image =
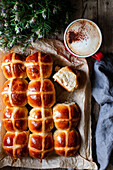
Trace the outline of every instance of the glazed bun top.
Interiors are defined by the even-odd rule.
[[[48,79],[41,79],[39,80],[33,80],[29,83],[28,88],[28,94],[27,92],[28,98],[28,104],[32,106],[33,107],[40,107],[47,108],[52,107],[55,102],[55,89],[53,83]]]
[[[34,80],[36,80],[40,78],[49,78],[52,72],[52,68],[53,64],[52,57],[48,54],[43,53],[39,52],[35,52],[37,53],[32,54],[26,58],[27,76],[28,74],[29,79]]]
[[[27,77],[26,70],[25,61],[25,57],[19,54],[13,53],[9,53],[3,57],[2,66],[2,68],[4,75],[7,79],[16,78],[25,78]]]
[[[61,130],[65,130],[74,128],[79,124],[80,120],[80,110],[78,105],[74,103],[70,103],[66,104],[67,103],[64,103],[60,104],[56,104],[53,108],[53,116],[56,128]]]
[[[13,106],[25,106],[27,103],[27,91],[28,83],[25,79],[15,78],[14,79],[8,80],[4,83],[2,90],[2,97],[5,104],[6,105],[10,107]]]

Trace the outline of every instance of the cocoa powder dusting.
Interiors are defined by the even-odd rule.
[[[85,31],[87,28],[86,29],[85,24],[86,23],[82,22],[80,28],[79,27],[78,32],[74,32],[73,30],[69,31],[69,41],[70,45],[73,41],[76,42],[74,41],[79,41],[88,39],[88,37]]]
[[[79,37],[81,36],[79,32],[76,32],[76,33],[73,31],[69,31],[69,41],[70,45],[73,41],[78,41],[82,38]]]

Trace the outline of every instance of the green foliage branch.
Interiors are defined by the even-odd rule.
[[[50,34],[54,34],[63,28],[65,28],[66,25],[69,20],[68,16],[71,11],[70,4],[68,0],[1,0],[0,5],[0,45],[3,47],[10,49],[13,45],[17,44],[24,43],[24,47],[29,45],[31,39],[35,40],[37,38],[44,38],[50,36]]]

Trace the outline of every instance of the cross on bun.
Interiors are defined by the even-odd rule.
[[[49,78],[52,72],[52,64],[53,66],[52,57],[48,54],[43,53],[39,52],[37,52],[27,57],[26,60],[27,74],[30,80],[31,79],[36,80],[40,78]]]
[[[55,125],[56,128],[58,129],[65,130],[73,128],[75,128],[78,124],[80,120],[80,110],[77,104],[71,103],[68,104],[64,103],[62,104],[56,104],[53,108],[53,117]]]
[[[80,139],[80,134],[75,130],[56,130],[54,134],[54,148],[55,152],[59,155],[66,156],[72,156],[76,154],[80,147],[81,140]]]
[[[28,111],[26,107],[6,107],[3,112],[3,116],[2,117],[5,129],[8,131],[14,132],[15,131],[23,131],[27,130],[28,118]]]
[[[2,68],[4,75],[7,79],[14,78],[25,78],[27,77],[26,70],[25,61],[25,57],[19,54],[13,53],[9,53],[3,57]]]
[[[28,104],[32,106],[33,107],[52,107],[55,102],[55,89],[53,83],[48,79],[42,79],[38,80],[33,80],[29,83],[28,88]]]
[[[38,133],[45,132],[49,132],[53,129],[54,125],[53,118],[52,109],[50,108],[45,108],[47,109],[43,108],[35,108],[37,107],[33,108],[30,112],[30,116],[28,118],[28,123],[29,129],[31,132]]]
[[[27,89],[28,83],[25,79],[15,78],[13,79],[7,80],[4,84],[2,90],[2,97],[5,105],[10,106],[8,107],[15,106],[25,106],[27,103]]]
[[[29,133],[28,131],[24,131],[22,132],[7,132],[4,137],[3,142],[3,146],[4,152],[8,155],[12,156],[16,158],[20,158],[24,157],[28,155],[28,139]]]
[[[55,81],[56,81],[64,88],[68,91],[70,92],[73,91],[78,88],[79,83],[78,82],[78,77],[76,73],[68,66],[62,68],[56,73],[55,73],[53,77]]]
[[[38,158],[42,160],[42,159],[46,157],[51,153],[52,153],[53,149],[53,140],[52,133],[33,133],[35,134],[30,134],[29,141],[29,146],[28,144],[29,150],[29,155],[34,158]]]

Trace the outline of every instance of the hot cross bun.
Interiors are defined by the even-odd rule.
[[[55,89],[53,83],[48,79],[42,79],[38,80],[33,80],[29,83],[28,88],[28,104],[32,106],[33,107],[52,107],[55,102]]]
[[[36,80],[36,79],[43,78],[49,78],[52,72],[52,64],[53,66],[52,57],[48,54],[43,53],[39,52],[37,52],[27,57],[26,60],[27,74],[30,80],[31,79]]]
[[[52,130],[54,126],[53,118],[52,109],[50,108],[45,108],[47,109],[43,108],[35,108],[37,107],[33,108],[30,112],[30,115],[28,119],[28,123],[29,129],[30,131],[35,133],[48,132]]]
[[[5,104],[6,105],[10,107],[13,106],[25,106],[27,103],[27,88],[28,84],[26,80],[25,79],[15,78],[10,80],[9,80],[4,83],[2,90],[2,97]]]
[[[78,80],[79,74],[77,70],[76,72],[71,69],[71,67],[67,66],[64,67],[62,67],[59,71],[55,73],[53,77],[55,81],[56,81],[64,88],[68,91],[71,92],[78,88],[79,87],[79,83]]]
[[[27,77],[26,70],[25,61],[25,57],[19,54],[13,53],[9,53],[3,57],[2,67],[3,71],[4,74],[7,79],[14,78],[25,78]]]
[[[24,157],[28,155],[28,143],[29,133],[28,131],[25,131],[21,132],[7,132],[4,137],[3,142],[3,147],[4,151],[6,154],[14,157],[16,158],[20,157],[18,158]]]
[[[23,131],[27,130],[28,118],[28,111],[26,107],[6,107],[3,112],[3,115],[2,119],[3,117],[3,122],[6,130],[9,131],[13,132],[16,131]]]
[[[56,104],[53,109],[53,118],[55,123],[55,127],[58,129],[64,130],[74,128],[77,126],[80,120],[80,110],[77,104],[72,103],[68,104],[64,103],[62,104]]]
[[[55,152],[59,155],[66,156],[72,156],[76,154],[80,147],[81,142],[79,133],[75,130],[56,130],[54,134],[54,148]]]
[[[31,157],[36,158],[38,158],[42,160],[42,159],[46,157],[51,153],[52,153],[53,149],[53,140],[52,133],[33,133],[35,134],[30,134],[29,141],[29,146],[28,144],[29,149],[29,153]]]

